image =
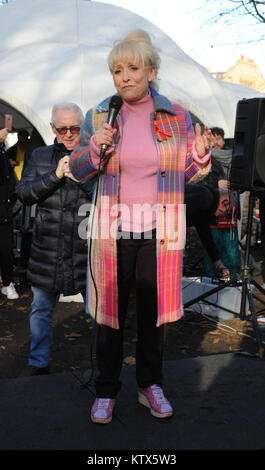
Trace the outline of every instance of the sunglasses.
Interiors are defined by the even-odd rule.
[[[54,125],[54,127],[59,134],[61,135],[65,135],[67,132],[69,130],[71,134],[76,135],[80,133],[80,126],[76,126],[66,127],[56,128]]]

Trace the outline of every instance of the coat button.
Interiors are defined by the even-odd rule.
[[[161,177],[164,177],[162,178],[166,177],[167,174],[166,171],[162,171],[161,173]]]
[[[161,245],[164,245],[165,241],[164,239],[161,239],[160,242]]]

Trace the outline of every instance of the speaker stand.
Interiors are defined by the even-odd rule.
[[[246,247],[244,255],[244,260],[243,267],[241,270],[240,280],[232,279],[224,282],[216,287],[197,297],[189,301],[184,304],[184,309],[197,302],[206,299],[213,294],[226,288],[227,287],[235,287],[242,286],[241,301],[239,317],[242,321],[251,318],[257,341],[258,349],[256,355],[262,359],[264,355],[264,347],[261,338],[262,335],[260,329],[257,319],[252,293],[251,284],[255,286],[261,292],[265,295],[265,290],[254,280],[249,278],[250,268],[249,263],[251,240],[252,229],[253,213],[255,201],[255,195],[250,191],[248,210],[246,237]],[[251,313],[247,319],[246,312],[246,302],[247,298],[249,303],[249,309]],[[217,307],[223,309],[220,305]]]

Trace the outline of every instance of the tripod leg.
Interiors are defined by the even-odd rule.
[[[241,320],[245,320],[246,316],[246,296],[248,292],[248,286],[249,264],[250,251],[251,241],[252,227],[253,211],[255,203],[255,195],[251,192],[249,196],[248,211],[247,223],[246,236],[246,244],[244,256],[244,263],[242,273],[242,295],[241,299],[240,318]]]
[[[262,358],[264,354],[264,348],[262,345],[260,331],[256,315],[255,307],[254,304],[251,290],[250,283],[249,281],[246,281],[245,286],[251,312],[251,316],[253,325],[256,335],[258,346],[258,356]]]
[[[265,289],[256,282],[255,279],[252,278],[251,281],[254,286],[262,293],[265,294]]]
[[[246,304],[247,286],[247,281],[248,280],[244,279],[242,281],[242,290],[241,301],[240,314],[240,318],[241,320],[245,320],[246,318]]]

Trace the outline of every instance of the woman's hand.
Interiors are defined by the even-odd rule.
[[[100,149],[104,143],[107,147],[108,146],[112,145],[112,141],[117,129],[113,129],[107,122],[104,122],[101,128],[96,131],[94,135],[95,141],[96,146]]]
[[[207,126],[205,126],[203,134],[202,133],[201,127],[199,123],[196,123],[195,128],[195,145],[197,153],[199,158],[202,158],[208,153],[210,146],[212,136],[211,131]]]

